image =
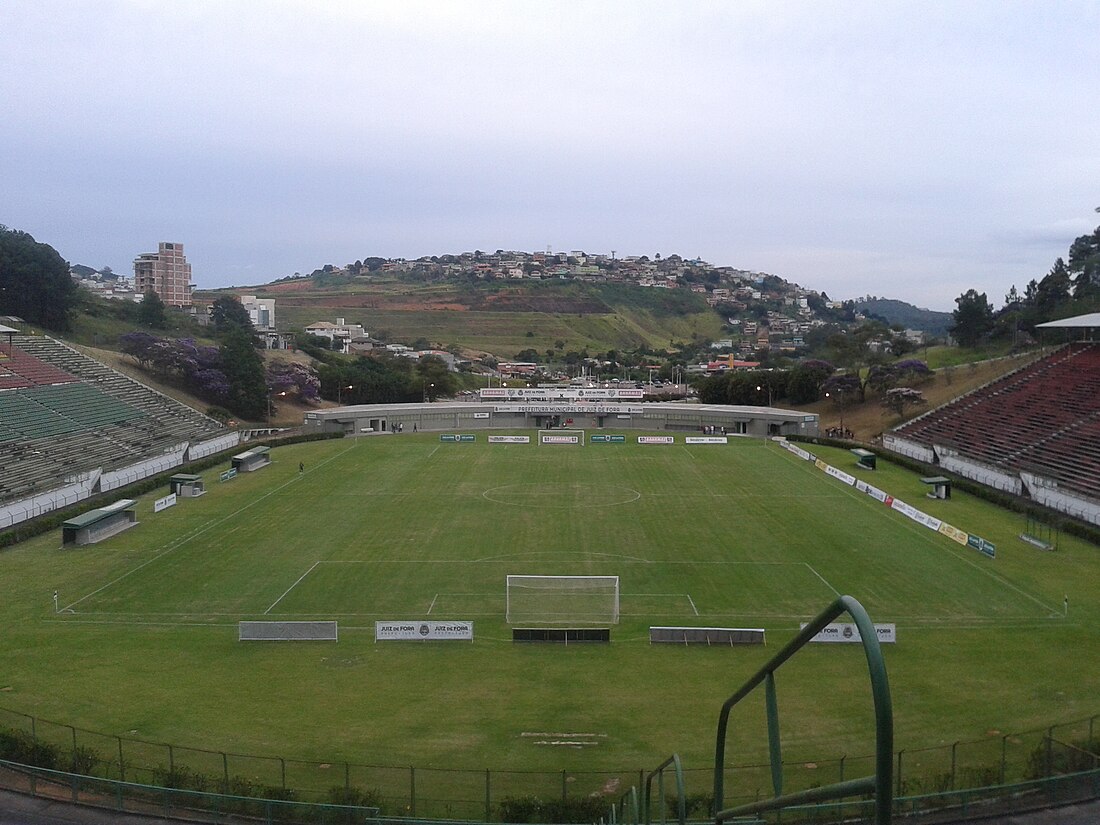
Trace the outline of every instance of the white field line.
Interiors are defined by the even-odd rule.
[[[808,563],[804,563],[807,569],[831,590],[838,597],[843,595],[838,591]]]
[[[268,615],[273,608],[284,598],[316,568],[319,562],[315,562],[281,595],[265,610],[263,615]]]
[[[899,513],[899,523],[902,527],[920,538],[924,544],[938,551],[945,549],[950,555],[990,577],[998,583],[1053,614],[1057,613],[1060,617],[1061,612],[1043,602],[1037,597],[1008,581],[987,567],[979,564],[964,552],[958,550],[955,542],[913,522]],[[839,490],[847,496],[856,498],[862,501],[872,502],[880,508],[892,512],[889,508],[884,507],[874,499],[847,485],[840,484]],[[792,454],[787,453],[802,465],[806,465],[805,470],[809,473],[819,474],[811,463],[802,460]],[[941,547],[939,541],[932,541],[934,536],[955,547]]]
[[[298,476],[294,476],[290,480],[223,517],[212,522],[207,526],[193,532],[177,543],[168,545],[167,549],[120,576],[65,606],[65,609],[70,609],[81,602],[98,594],[130,576],[201,535],[235,517],[241,513],[282,490],[299,480]],[[319,463],[318,467],[323,466],[350,451],[351,447]]]
[[[434,607],[439,596],[437,592],[431,602],[428,608],[427,613],[429,615],[431,614]]]
[[[429,458],[429,459],[440,449],[441,445],[436,445],[436,447],[428,454],[427,458]]]
[[[699,612],[690,594],[685,594],[690,604],[695,616],[700,616]]]

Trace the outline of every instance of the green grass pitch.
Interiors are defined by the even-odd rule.
[[[59,531],[1,553],[0,707],[101,732],[213,750],[313,761],[471,769],[632,771],[653,766],[675,750],[690,768],[710,765],[718,706],[808,619],[842,593],[859,598],[875,622],[896,622],[899,642],[885,651],[894,699],[897,748],[913,750],[997,736],[1096,713],[1100,688],[1097,593],[1100,550],[1063,535],[1058,551],[1045,554],[1017,539],[1023,519],[960,493],[949,501],[929,501],[917,477],[881,461],[878,472],[858,470],[847,451],[819,449],[819,456],[936,516],[996,543],[997,559],[988,559],[916,524],[769,443],[743,439],[726,446],[606,444],[570,447],[448,443],[420,434],[275,447],[272,467],[222,483],[207,473],[208,494],[154,515],[151,495],[138,502],[140,526],[93,547],[61,550]],[[785,753],[795,761],[862,756],[874,750],[869,691],[861,647],[824,645],[809,648],[778,673]],[[609,646],[515,646],[505,619],[505,577],[510,574],[619,576],[621,616]],[[768,647],[686,648],[648,644],[649,625],[766,627]],[[337,643],[238,643],[237,622],[243,619],[337,619],[341,636]],[[382,619],[472,620],[474,642],[374,643],[373,622]],[[763,697],[735,717],[730,761],[748,763],[765,757]],[[571,745],[552,745],[546,733],[574,734]]]

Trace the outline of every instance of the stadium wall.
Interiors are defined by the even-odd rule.
[[[208,441],[189,445],[187,451],[187,460],[192,461],[236,447],[240,442],[240,433],[233,432]]]
[[[1068,514],[1087,522],[1100,525],[1100,503],[1061,490],[1057,481],[1026,472],[1021,472],[1020,476],[1030,498],[1040,504],[1053,510]]]
[[[100,474],[99,470],[85,472],[76,480],[55,489],[0,506],[0,530],[79,502],[90,497]]]
[[[1094,543],[1100,542],[1100,538],[1091,526],[1100,526],[1100,502],[1061,489],[1058,481],[1023,471],[1017,476],[953,455],[944,460],[944,456],[952,451],[937,447],[932,458],[923,458],[924,453],[920,446],[895,436],[883,435],[883,445],[897,463],[908,466],[906,459],[914,459],[928,466],[910,468],[917,472],[927,473],[945,471],[976,484],[968,491],[1004,506],[1023,512],[1029,511],[1029,500],[1054,512],[1070,516],[1083,523],[1079,529],[1070,529],[1072,525],[1062,527]],[[909,450],[912,445],[918,450]]]
[[[179,466],[183,463],[188,444],[184,442],[171,448],[163,454],[114,470],[103,473],[100,478],[99,491],[104,492],[116,489]]]
[[[176,468],[187,463],[235,448],[240,440],[239,433],[233,432],[193,446],[185,442],[177,445],[168,452],[118,469],[107,471],[97,468],[87,471],[57,488],[22,499],[0,505],[0,529],[4,529],[86,500],[99,493],[111,491]]]
[[[727,429],[729,434],[753,437],[786,436],[815,437],[819,429],[819,417],[814,414],[768,407],[709,405],[662,402],[610,404],[549,402],[543,403],[434,402],[427,403],[347,406],[306,413],[302,431],[309,433],[341,433],[355,436],[403,431],[443,432],[500,429],[547,429],[560,426],[589,430],[658,430],[698,432],[705,426]]]
[[[1018,475],[1000,470],[962,456],[958,451],[935,445],[934,450],[940,467],[949,471],[999,490],[1018,495],[1023,493],[1023,483]]]
[[[932,465],[935,461],[935,453],[933,449],[891,434],[883,434],[883,448]]]

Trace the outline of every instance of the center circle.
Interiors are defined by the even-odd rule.
[[[487,500],[508,505],[526,507],[560,509],[595,508],[625,504],[641,499],[641,493],[634,489],[615,485],[581,484],[566,482],[544,482],[540,483],[523,483],[500,486],[484,491],[482,495]]]

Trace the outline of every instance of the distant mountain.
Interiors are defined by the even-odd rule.
[[[903,301],[884,298],[869,297],[856,300],[855,307],[862,314],[879,319],[890,325],[900,325],[908,329],[921,330],[933,336],[945,336],[954,322],[952,313],[935,311],[919,308]]]

